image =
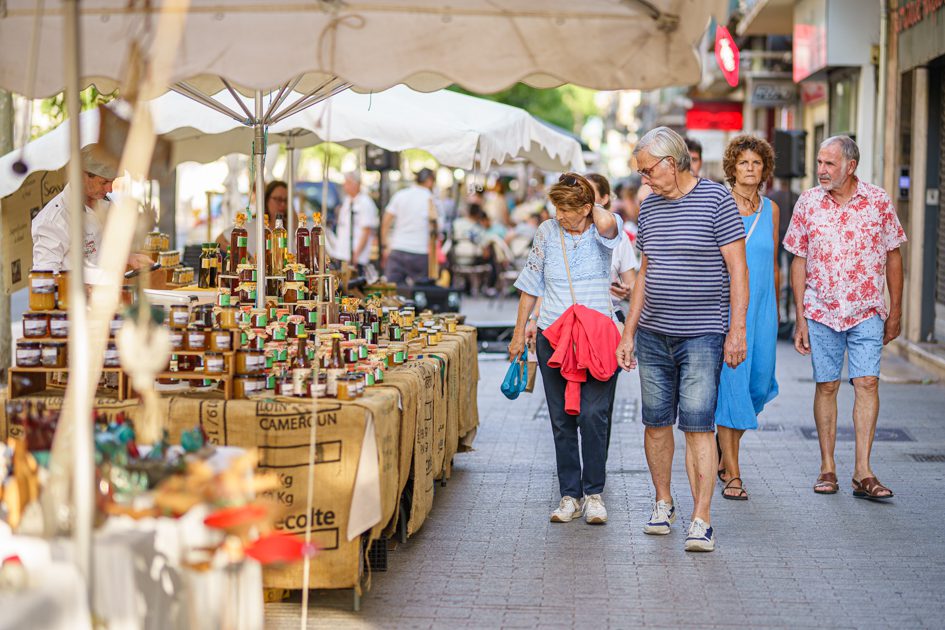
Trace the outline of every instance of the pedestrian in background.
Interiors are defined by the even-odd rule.
[[[852,478],[853,496],[872,499],[889,499],[894,493],[878,481],[869,463],[879,408],[878,384],[882,347],[900,335],[903,280],[902,256],[899,248],[906,238],[888,193],[854,176],[860,157],[857,144],[848,136],[831,136],[821,144],[817,157],[818,187],[805,191],[798,200],[783,244],[795,257],[791,266],[791,279],[796,305],[795,349],[802,354],[811,356],[815,383],[814,414],[821,449],[821,469],[813,489],[817,494],[835,494],[839,489],[834,456],[837,420],[837,397],[845,353],[848,358],[848,376],[854,388],[855,465]],[[890,301],[888,309],[883,294],[888,286]]]
[[[648,534],[668,534],[677,514],[670,487],[674,448],[673,426],[677,421],[686,438],[686,464],[694,505],[685,547],[687,551],[713,551],[716,544],[709,514],[718,462],[714,434],[714,421],[722,359],[733,369],[745,360],[746,317],[749,295],[744,243],[745,231],[732,196],[723,185],[694,176],[690,170],[690,156],[682,137],[667,127],[658,127],[642,137],[634,150],[638,171],[653,192],[641,205],[638,244],[643,256],[617,357],[621,366],[629,370],[639,361],[646,456],[656,494],[652,513],[643,530]]]
[[[438,216],[432,192],[435,180],[435,174],[431,169],[423,168],[416,175],[415,184],[394,194],[386,208],[381,227],[382,243],[384,250],[382,255],[384,274],[389,282],[400,284],[410,279],[414,282],[429,277],[429,254],[431,234],[431,218]]]
[[[687,135],[684,139],[690,158],[690,172],[696,177],[700,177],[701,169],[703,162],[703,148],[701,143],[697,140],[688,136]]]
[[[347,262],[353,267],[364,268],[370,261],[371,250],[379,224],[378,209],[372,198],[362,188],[360,172],[345,172],[343,187],[345,197],[338,214],[336,236],[336,249],[333,253],[333,258]]]
[[[556,209],[556,220],[541,223],[524,268],[514,285],[521,293],[515,329],[509,348],[510,360],[517,360],[525,346],[525,324],[532,316],[537,319],[537,354],[554,438],[558,478],[561,497],[558,507],[551,514],[551,522],[568,522],[583,515],[589,524],[606,523],[607,514],[602,498],[606,477],[606,442],[618,371],[615,354],[618,337],[609,291],[609,273],[613,249],[623,236],[620,218],[596,204],[594,189],[587,179],[575,173],[565,173],[547,194]],[[600,372],[588,369],[585,382],[578,384],[566,378],[566,372],[577,372],[575,356],[557,368],[551,358],[570,354],[571,345],[585,363],[602,366]],[[560,330],[565,326],[574,331],[586,325],[593,344],[585,343],[586,339],[572,344]],[[590,321],[570,322],[567,315],[578,311],[585,313]],[[532,313],[539,297],[543,299],[540,312],[536,317]],[[613,340],[608,349],[605,340],[609,337]],[[576,386],[580,390],[575,400]]]
[[[629,299],[635,280],[636,272],[639,267],[639,260],[625,229],[621,239],[613,251],[612,260],[610,271],[611,293],[614,304],[614,311],[618,320],[622,323],[626,320],[626,310],[623,305]],[[595,203],[610,211],[611,207],[611,189],[608,181],[604,176],[597,173],[590,173],[585,176],[594,188],[595,196]]]
[[[732,139],[725,149],[722,167],[746,231],[746,257],[749,274],[749,299],[746,330],[747,355],[744,362],[735,368],[723,365],[721,374],[715,417],[720,460],[719,477],[724,484],[722,495],[724,499],[747,500],[749,495],[741,478],[739,462],[740,441],[745,431],[758,429],[758,414],[779,394],[775,374],[778,321],[779,268],[777,263],[779,207],[768,198],[761,195],[762,186],[771,177],[774,167],[774,153],[769,143],[762,139],[747,135],[739,135]]]

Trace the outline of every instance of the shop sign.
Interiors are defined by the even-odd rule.
[[[795,83],[784,81],[777,82],[767,81],[753,82],[750,98],[750,104],[754,107],[769,107],[789,105],[793,103],[796,97],[797,92]]]
[[[711,130],[738,131],[743,128],[743,106],[741,102],[727,101],[696,101],[686,114],[686,130]]]
[[[905,3],[894,11],[896,17],[895,22],[895,30],[897,34],[912,28],[945,6],[945,0],[913,0]]]
[[[827,86],[826,82],[820,81],[814,81],[810,82],[805,82],[800,84],[801,92],[801,100],[804,105],[809,105],[826,99],[827,95]]]
[[[724,77],[729,85],[733,87],[737,86],[739,73],[739,50],[730,33],[726,27],[718,25],[716,30],[715,57]]]

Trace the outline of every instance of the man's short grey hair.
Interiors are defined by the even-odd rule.
[[[360,171],[355,170],[353,171],[348,171],[343,174],[345,180],[360,184],[361,182],[361,175]]]
[[[822,142],[819,149],[823,149],[832,144],[839,144],[843,159],[848,162],[852,160],[859,164],[860,156],[858,146],[854,140],[850,137],[845,135],[837,135],[829,137]]]
[[[640,139],[632,152],[635,157],[644,150],[657,159],[668,157],[673,158],[679,170],[684,171],[690,171],[691,160],[688,148],[682,136],[668,127],[661,126],[651,130]]]

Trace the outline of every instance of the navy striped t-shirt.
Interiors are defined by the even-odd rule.
[[[672,336],[691,337],[714,333],[724,334],[728,331],[730,279],[720,248],[745,237],[745,228],[733,198],[725,186],[706,179],[700,179],[694,189],[679,199],[671,200],[652,193],[642,202],[638,225],[638,244],[648,259],[644,283],[644,304],[639,326],[651,331]]]

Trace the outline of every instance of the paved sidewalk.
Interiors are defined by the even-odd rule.
[[[820,465],[811,411],[813,388],[808,361],[783,344],[778,353],[781,394],[762,415],[763,430],[748,433],[743,441],[742,471],[751,499],[747,502],[713,501],[713,524],[717,533],[717,550],[710,554],[686,554],[682,546],[692,504],[685,475],[681,437],[678,433],[673,489],[681,515],[669,537],[649,537],[641,529],[651,505],[651,488],[643,454],[636,373],[621,375],[605,500],[611,516],[607,526],[548,523],[548,514],[558,499],[552,440],[539,383],[535,393],[509,403],[497,390],[507,365],[497,355],[481,355],[480,412],[482,423],[474,453],[456,456],[453,481],[437,490],[433,510],[422,531],[390,554],[390,571],[377,574],[360,613],[350,613],[350,594],[317,592],[313,627],[493,628],[614,627],[942,628],[945,615],[945,461],[919,463],[915,458],[945,455],[945,386],[882,383],[880,429],[874,449],[874,470],[898,495],[889,505],[853,499],[849,487],[853,453],[851,413],[852,387],[841,388],[841,432],[837,452],[841,492],[834,496],[817,496],[810,491]],[[296,604],[267,605],[271,627],[299,627],[282,622]]]

